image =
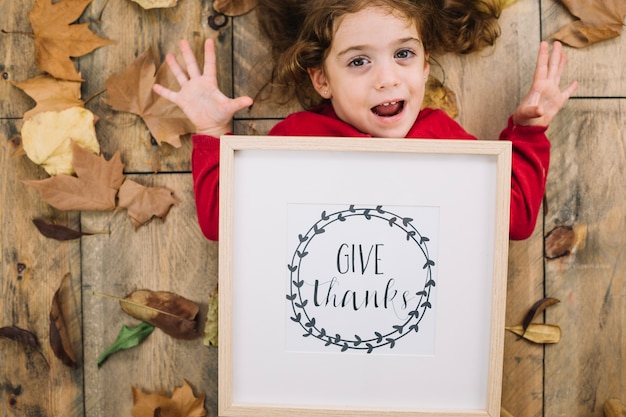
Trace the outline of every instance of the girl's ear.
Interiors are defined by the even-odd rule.
[[[307,71],[310,78],[313,86],[318,93],[325,99],[330,99],[332,96],[326,76],[322,67],[314,67],[312,68],[308,68]]]
[[[430,69],[430,63],[429,59],[430,59],[429,53],[427,53],[425,54],[424,65],[424,79],[427,80],[429,75]]]

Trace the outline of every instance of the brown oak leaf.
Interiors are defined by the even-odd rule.
[[[193,132],[195,128],[179,107],[168,100],[158,95],[152,91],[152,86],[157,83],[169,88],[177,89],[178,85],[167,64],[162,64],[157,72],[154,56],[150,47],[127,67],[123,74],[109,77],[106,81],[106,85],[109,96],[107,103],[116,110],[133,113],[142,118],[152,135],[158,143],[166,142],[175,147],[181,147],[180,136]]]
[[[156,416],[163,417],[200,417],[204,416],[208,413],[204,407],[204,394],[195,397],[192,389],[185,380],[183,386],[175,388],[171,398],[153,392],[145,393],[136,387],[132,387],[133,398],[134,404],[131,410],[132,417],[152,417]]]
[[[39,113],[51,111],[57,112],[74,107],[83,107],[84,103],[80,100],[81,94],[81,83],[78,81],[71,81],[61,80],[45,75],[40,75],[22,82],[14,82],[13,85],[22,90],[36,102],[36,106],[28,111],[23,115],[23,119],[27,120],[31,117]]]
[[[617,37],[621,34],[626,13],[626,0],[562,0],[563,5],[567,8],[572,15],[578,18],[551,36],[552,39],[558,40],[570,46],[580,48],[591,44],[597,42]]]
[[[164,220],[172,206],[178,203],[171,190],[163,187],[147,187],[128,179],[120,186],[118,206],[127,209],[128,214],[136,228],[148,223],[154,216]]]
[[[59,79],[78,81],[83,81],[72,62],[71,57],[79,57],[85,55],[102,46],[113,43],[114,41],[102,38],[90,31],[89,23],[73,24],[82,14],[92,0],[63,0],[55,2],[51,0],[37,0],[28,16],[34,32],[35,44],[35,58],[40,69]]]
[[[102,157],[94,154],[73,143],[73,166],[77,176],[61,174],[47,179],[24,181],[28,185],[37,189],[45,202],[60,210],[93,210],[100,211],[113,210],[116,206],[115,201],[116,195],[124,179],[123,170],[124,166],[118,151],[108,162]]]

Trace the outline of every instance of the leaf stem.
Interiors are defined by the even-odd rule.
[[[102,94],[108,90],[106,88],[97,92],[90,97],[86,100],[84,101],[84,105],[85,105],[98,96]]]
[[[179,317],[174,314],[148,306],[147,305],[128,300],[128,299],[111,295],[101,293],[93,291],[92,293],[93,295],[116,300],[121,303],[125,303],[141,308],[158,313],[173,317]]]

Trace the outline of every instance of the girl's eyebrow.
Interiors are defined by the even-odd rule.
[[[352,52],[360,52],[364,50],[368,49],[368,45],[355,45],[347,48],[339,52],[338,52],[337,56],[340,57],[344,55],[348,54]],[[402,38],[395,41],[394,44],[401,45],[412,42],[421,43],[421,39],[414,37],[405,37],[407,38]]]

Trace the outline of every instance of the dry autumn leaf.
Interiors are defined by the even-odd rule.
[[[123,74],[109,77],[106,81],[107,90],[109,95],[107,102],[114,110],[129,112],[140,116],[158,143],[166,142],[175,147],[181,147],[180,136],[193,132],[195,129],[193,125],[178,106],[153,92],[152,87],[156,82],[166,87],[176,89],[177,83],[167,64],[161,65],[157,73],[152,50],[148,49],[143,53],[127,68]]]
[[[572,15],[578,18],[551,36],[552,39],[558,40],[570,46],[580,48],[601,41],[617,37],[621,34],[626,13],[626,1],[622,0],[562,0],[563,5],[567,8]]]
[[[77,143],[83,149],[88,150],[94,154],[98,154],[100,149],[95,130],[93,113],[82,107],[73,107],[60,111],[48,111],[36,114],[24,122],[21,129],[22,143],[24,151],[30,160],[41,166],[51,175],[65,174],[70,175],[74,174],[73,159],[74,150],[72,143]]]
[[[40,349],[39,343],[36,337],[32,332],[13,326],[8,326],[0,328],[0,338],[6,338],[17,342],[23,346],[34,349],[44,360],[47,366],[49,366],[47,361]]]
[[[422,104],[422,108],[428,107],[442,110],[451,117],[454,118],[458,115],[458,108],[455,93],[436,78],[432,76],[430,76],[427,81],[424,99]]]
[[[53,111],[57,112],[74,107],[81,107],[85,104],[80,100],[81,94],[81,82],[77,81],[67,81],[61,80],[45,75],[40,75],[22,82],[14,82],[13,85],[22,90],[36,102],[36,106],[28,111],[23,115],[23,119],[27,120],[36,114],[44,112]]]
[[[132,317],[153,325],[157,327],[174,338],[190,340],[200,336],[197,330],[197,316],[199,309],[198,305],[191,301],[177,294],[165,291],[138,290],[129,294],[124,298],[119,300],[122,310]]]
[[[71,229],[65,226],[52,223],[40,218],[34,218],[33,222],[41,234],[46,237],[61,241],[65,241],[70,240],[77,239],[83,236],[91,235],[92,234]]]
[[[258,5],[258,0],[215,0],[213,3],[213,9],[217,12],[221,13],[228,16],[237,16],[242,15],[248,12]]]
[[[195,397],[192,389],[185,380],[183,386],[175,388],[171,398],[153,392],[149,393],[145,393],[134,387],[132,387],[133,398],[134,404],[131,410],[132,417],[201,417],[206,415],[207,413],[204,407],[204,394]]]
[[[554,305],[561,301],[557,299],[552,297],[546,297],[537,301],[531,308],[525,317],[522,326],[525,331],[537,315],[544,311],[548,307]]]
[[[522,325],[506,327],[505,329],[531,342],[539,344],[548,344],[559,343],[561,336],[561,330],[559,326],[548,324],[531,323],[526,330]]]
[[[131,180],[126,179],[119,190],[118,199],[118,206],[127,209],[128,214],[136,228],[149,222],[154,216],[164,220],[172,206],[178,202],[171,191],[166,188],[160,187],[146,187]]]
[[[70,57],[80,57],[100,47],[114,42],[100,37],[89,30],[89,23],[74,24],[92,0],[63,0],[55,2],[51,0],[37,0],[28,16],[34,32],[35,44],[35,57],[39,68],[56,78],[65,80],[82,81]]]
[[[163,8],[168,8],[176,6],[178,0],[131,0],[138,4],[144,9]]]
[[[208,304],[207,319],[205,325],[203,343],[207,346],[218,346],[218,321],[219,305],[218,306],[219,297],[217,285],[214,290],[209,297]]]
[[[626,416],[626,406],[619,399],[613,398],[605,401],[603,405],[603,411],[604,417],[622,417]]]
[[[60,210],[91,210],[100,211],[113,210],[116,206],[115,202],[116,194],[124,179],[123,170],[124,166],[118,152],[107,162],[104,157],[95,155],[73,143],[73,164],[77,177],[66,175],[58,175],[49,179],[24,181],[27,185],[31,186],[39,191],[43,200],[52,206]]]
[[[67,310],[66,306],[68,303],[67,301],[70,296],[70,276],[68,273],[62,280],[60,285],[53,297],[52,304],[49,315],[50,321],[50,336],[49,334],[50,345],[55,355],[67,366],[72,367],[76,367],[76,357],[72,348],[71,340],[66,318],[66,314]]]

